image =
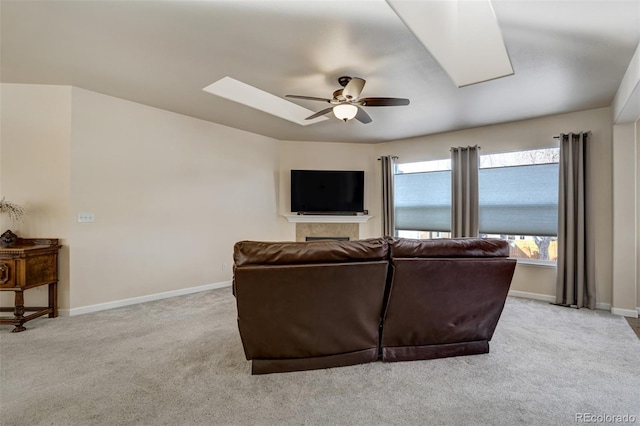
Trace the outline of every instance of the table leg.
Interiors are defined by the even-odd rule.
[[[58,316],[57,290],[57,282],[56,282],[49,284],[48,288],[49,294],[49,306],[52,310],[52,311],[48,316],[49,318],[53,318]]]
[[[19,322],[11,332],[21,332],[27,330],[23,325],[25,321],[24,316],[25,309],[24,308],[24,295],[22,290],[18,290],[20,291],[15,291],[15,305],[14,314],[15,320]]]

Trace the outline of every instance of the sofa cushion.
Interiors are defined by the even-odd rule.
[[[333,263],[387,260],[389,256],[389,250],[387,241],[383,237],[363,240],[349,241],[324,240],[308,242],[275,242],[241,241],[234,245],[234,263],[236,267],[251,265],[275,265],[321,263]]]
[[[507,241],[500,239],[463,238],[443,239],[420,240],[401,238],[394,238],[388,237],[390,254],[392,258],[457,258],[472,257],[476,258],[493,257],[509,257],[509,245]]]

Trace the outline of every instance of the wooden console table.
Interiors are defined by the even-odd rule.
[[[0,248],[0,291],[15,291],[15,300],[14,307],[0,307],[0,312],[14,312],[13,318],[7,317],[0,317],[0,325],[14,325],[12,332],[20,332],[26,330],[24,323],[33,319],[47,314],[51,318],[58,316],[57,299],[58,265],[57,257],[60,246],[57,239],[26,239],[18,238],[13,246]],[[24,307],[24,291],[43,285],[48,285],[48,307]],[[26,316],[24,314],[32,311],[36,312]]]

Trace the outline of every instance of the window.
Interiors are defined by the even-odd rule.
[[[480,231],[483,236],[507,239],[510,243],[511,257],[539,261],[557,261],[557,235],[559,168],[559,148],[545,149],[481,156],[479,175],[479,209]]]
[[[510,241],[511,257],[539,261],[553,261],[557,259],[558,172],[559,148],[542,149],[480,156],[479,185],[479,224],[481,237],[502,238]],[[451,192],[450,159],[417,163],[398,164],[395,178],[395,202],[396,228],[398,236],[413,238],[450,238]]]
[[[451,164],[450,159],[413,163],[397,164],[394,181],[396,233],[400,237],[420,239],[450,238],[451,220]]]

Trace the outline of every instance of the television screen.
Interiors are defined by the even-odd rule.
[[[364,171],[339,171],[317,170],[291,170],[291,211],[302,213],[355,213],[364,211]]]

